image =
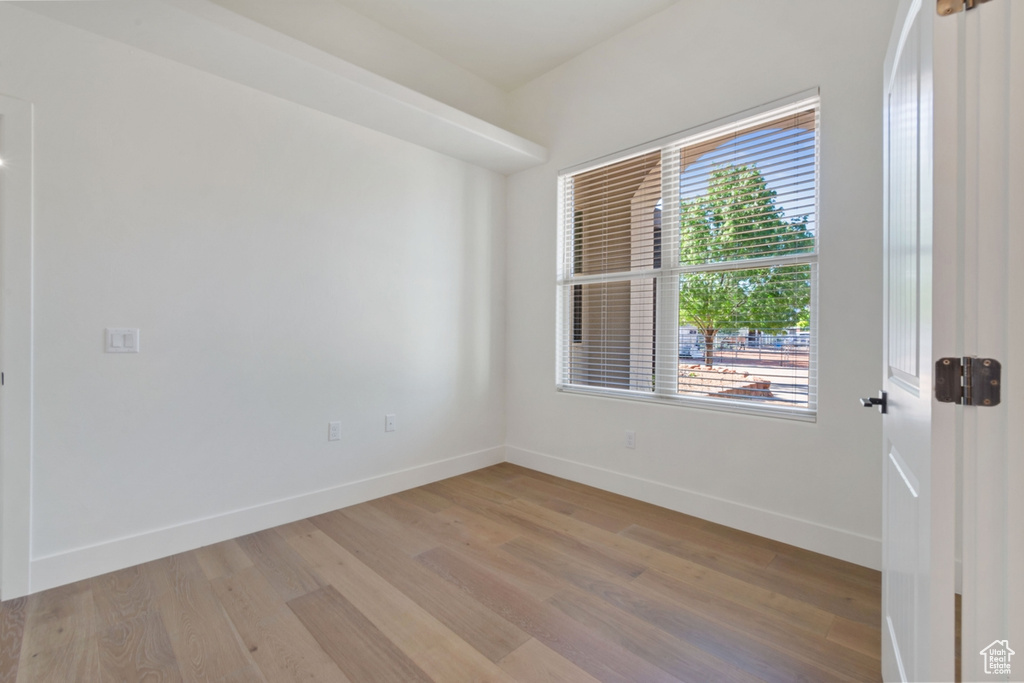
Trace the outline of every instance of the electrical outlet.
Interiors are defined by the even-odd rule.
[[[631,430],[626,430],[625,435],[625,444],[627,448],[631,449],[635,449],[636,443],[636,438],[635,431]]]
[[[329,422],[329,430],[328,441],[336,441],[340,440],[341,436],[341,423],[338,421]]]
[[[385,419],[385,432],[392,432],[396,431],[396,414],[386,414]]]

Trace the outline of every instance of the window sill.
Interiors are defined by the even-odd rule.
[[[555,385],[559,392],[616,400],[623,400],[653,403],[720,412],[815,423],[817,415],[816,410],[804,408],[794,408],[772,405],[767,405],[712,398],[698,398],[655,394],[645,395],[630,391],[601,388],[592,388],[576,385]]]

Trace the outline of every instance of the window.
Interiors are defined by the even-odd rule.
[[[816,410],[817,342],[815,311],[817,272],[817,96],[806,98],[679,135],[559,174],[560,246],[557,283],[559,311],[557,384],[563,390],[813,419]]]

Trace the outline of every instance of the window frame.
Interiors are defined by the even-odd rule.
[[[557,264],[556,273],[556,390],[563,392],[612,399],[622,399],[714,410],[723,412],[816,422],[818,406],[818,366],[820,361],[818,316],[820,243],[820,96],[815,88],[634,147],[560,170],[558,176]],[[587,284],[655,279],[655,364],[660,367],[667,363],[670,355],[678,368],[679,336],[679,281],[683,274],[702,271],[745,270],[777,265],[809,265],[810,301],[808,384],[808,406],[799,407],[707,396],[682,395],[678,393],[678,378],[675,373],[655,372],[651,392],[570,383],[568,353],[579,341],[581,312],[578,292]],[[679,200],[679,157],[682,149],[813,108],[815,112],[815,137],[814,248],[811,252],[751,259],[729,263],[683,264],[680,259]],[[566,217],[567,183],[572,177],[657,151],[661,152],[662,197],[659,230],[660,256],[655,262],[658,267],[580,276],[571,272],[577,266],[579,246],[574,242],[573,260],[567,261],[565,231],[570,229],[578,236],[580,229],[578,211]]]

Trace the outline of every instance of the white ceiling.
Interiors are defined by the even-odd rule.
[[[628,27],[674,4],[677,0],[333,0],[479,76],[501,89],[509,92]],[[260,20],[275,29],[273,20],[266,17]],[[281,11],[287,11],[288,2],[281,2]]]

